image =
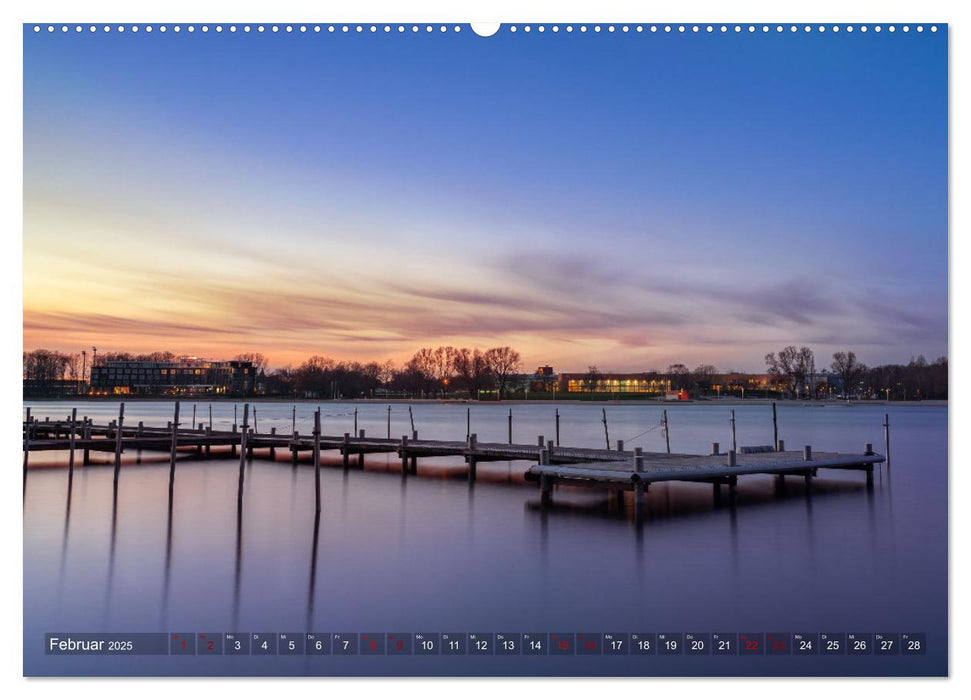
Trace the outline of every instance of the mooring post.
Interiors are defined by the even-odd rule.
[[[240,432],[239,455],[240,459],[239,466],[238,489],[237,501],[238,509],[242,507],[244,484],[246,456],[246,447],[248,432],[249,405],[247,402],[244,406],[244,413],[242,429]],[[234,432],[236,427],[234,424]]]
[[[644,470],[644,465],[643,448],[639,447],[634,447],[634,471],[637,473],[642,473]]]
[[[237,404],[234,404],[234,413],[233,428],[233,432],[236,432],[238,424]]]
[[[602,420],[604,428],[605,434],[606,448],[608,452],[610,449],[610,442],[609,438],[608,423],[605,408],[602,408]]]
[[[391,435],[391,407],[389,404],[387,407],[387,438],[390,439]]]
[[[318,514],[321,509],[320,474],[320,455],[321,451],[320,446],[321,431],[320,418],[320,409],[318,408],[314,414],[313,455],[315,474],[315,509]]]
[[[733,408],[731,411],[731,419],[730,421],[731,427],[732,449],[737,452],[736,429],[735,411]]]
[[[513,421],[512,408],[508,408],[508,443],[511,444],[513,443]]]
[[[119,408],[119,414],[115,436],[115,458],[113,484],[115,489],[117,489],[118,482],[121,463],[122,443],[124,416],[124,409],[125,405],[123,401]]]
[[[363,445],[358,453],[357,465],[359,469],[363,469],[364,465],[364,450]],[[365,438],[365,429],[359,429],[359,439],[363,441]]]
[[[545,440],[543,435],[539,435],[537,438],[537,443],[540,448],[544,448],[545,446]]]
[[[466,440],[468,440],[470,433],[471,422],[470,413],[470,407],[467,407],[466,412],[466,425],[467,429],[466,434]]]
[[[559,408],[555,408],[555,442],[558,447],[560,444],[560,415],[558,409]]]
[[[196,410],[197,406],[194,402],[193,406],[192,421],[190,425],[194,427],[196,424]]]
[[[666,446],[666,450],[669,455],[671,451],[670,446],[670,439],[668,418],[666,409],[664,409],[662,418],[663,420],[663,431],[665,436]]]
[[[408,456],[407,451],[408,435],[402,435],[400,444],[401,464],[402,475],[407,475],[408,471]]]
[[[276,447],[274,442],[276,434],[276,426],[271,427],[270,433],[271,437],[271,445],[269,449],[269,456],[271,461],[275,461],[276,455]]]
[[[774,436],[773,444],[775,447],[776,451],[780,451],[778,445],[779,445],[778,430],[777,413],[776,402],[772,402],[773,437]]]
[[[413,452],[411,456],[410,463],[410,470],[411,474],[417,475],[417,453]],[[417,430],[413,430],[412,436],[412,440],[417,442],[419,433]]]
[[[357,435],[358,429],[358,408],[356,407],[355,406],[353,415],[354,417],[354,428],[353,433]]]
[[[231,457],[235,457],[237,453],[236,450],[236,442],[231,442],[230,447]],[[232,432],[234,436],[237,431],[237,426],[234,424],[232,427]]]
[[[24,446],[23,469],[23,474],[24,486],[26,483],[29,457],[30,447],[30,440],[32,427],[31,414],[31,408],[27,406],[26,413],[26,420],[24,432]]]
[[[778,452],[785,452],[785,440],[783,439],[779,439],[778,442]]]
[[[730,450],[727,455],[728,461],[727,463],[729,467],[736,467],[736,454],[735,450]]]
[[[213,426],[212,404],[210,402],[209,407],[209,423],[210,433]]]
[[[292,438],[296,438],[297,433],[296,428],[296,406],[294,405],[292,409]]]
[[[73,407],[70,420],[69,449],[69,481],[73,481],[73,473],[75,460],[76,422],[76,417],[77,409]]]
[[[415,430],[414,418],[413,413],[412,406],[410,405],[408,406],[409,418],[412,432],[416,431]]]
[[[617,440],[616,444],[617,446],[617,451],[619,452],[623,452],[624,450],[624,441],[622,440]]]
[[[176,455],[178,442],[178,433],[180,406],[180,401],[175,401],[170,450],[170,464],[169,487],[170,499],[173,492],[175,472]]]
[[[469,471],[468,472],[469,481],[474,482],[476,478],[476,458],[475,453],[477,441],[477,434],[473,433],[470,433],[467,443]]]
[[[299,431],[294,431],[292,436],[290,450],[291,450],[292,464],[294,470],[298,465],[298,446],[297,441],[299,437]]]
[[[84,424],[83,431],[83,438],[86,442],[91,439],[92,431],[92,422],[86,416],[82,419]],[[90,448],[84,447],[82,454],[82,463],[84,467],[90,465]]]
[[[720,449],[720,445],[717,441],[712,443],[711,451],[711,455],[715,456],[719,455]]]
[[[809,445],[805,445],[803,451],[803,461],[812,461],[812,447]]]
[[[137,435],[138,437],[142,437],[144,428],[144,423],[143,421],[139,421],[137,427]]]
[[[342,454],[343,468],[347,469],[349,465],[349,433],[345,432],[343,435],[342,447],[341,450]]]
[[[253,408],[254,430],[257,434],[258,432],[257,408],[255,404]]]
[[[885,413],[885,419],[884,423],[885,433],[885,455],[887,468],[889,469],[891,465],[890,446],[890,434],[889,413]]]
[[[543,506],[549,506],[552,502],[552,476],[543,473],[540,478],[541,498],[541,502]]]
[[[210,420],[210,424],[205,428],[206,442],[204,451],[206,456],[210,456],[211,452],[212,431],[213,431],[211,422]]]

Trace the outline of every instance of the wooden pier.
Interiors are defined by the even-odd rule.
[[[867,444],[861,454],[814,452],[809,445],[798,451],[785,451],[784,441],[774,438],[775,445],[744,447],[722,453],[714,442],[709,455],[645,453],[639,448],[627,452],[621,440],[614,450],[562,446],[539,435],[534,444],[495,443],[479,442],[474,432],[465,441],[421,440],[415,430],[399,439],[368,437],[363,429],[356,434],[321,435],[319,409],[311,435],[302,435],[294,428],[290,433],[258,432],[248,424],[248,404],[244,409],[244,425],[220,431],[201,423],[189,428],[179,427],[177,403],[174,420],[165,427],[125,424],[123,404],[117,421],[99,425],[84,417],[78,422],[75,413],[65,421],[38,420],[28,415],[23,424],[24,478],[26,484],[29,453],[68,450],[73,471],[75,450],[82,450],[84,466],[90,464],[90,451],[114,454],[116,488],[122,453],[126,450],[151,451],[170,454],[170,485],[174,481],[177,449],[186,447],[200,457],[240,457],[240,504],[243,491],[243,462],[260,450],[275,462],[277,449],[291,452],[291,463],[296,466],[302,451],[311,453],[315,468],[319,509],[319,472],[321,451],[338,451],[346,469],[354,456],[358,468],[363,468],[365,454],[395,454],[401,461],[401,475],[417,474],[417,459],[444,456],[462,457],[467,466],[468,480],[474,483],[478,463],[496,461],[524,461],[534,463],[525,470],[525,480],[539,485],[543,504],[552,503],[554,485],[593,488],[615,492],[621,500],[627,491],[633,492],[635,509],[639,513],[651,484],[674,481],[711,483],[715,500],[721,499],[722,487],[726,485],[733,505],[739,477],[756,474],[804,478],[808,490],[819,469],[863,471],[871,488],[875,465],[887,461]]]

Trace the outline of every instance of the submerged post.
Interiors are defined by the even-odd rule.
[[[605,434],[606,449],[609,451],[610,449],[610,443],[609,436],[608,425],[605,408],[602,408],[602,420],[604,428]]]
[[[318,514],[321,509],[320,474],[320,431],[320,409],[318,408],[314,415],[313,453],[313,457],[315,472],[315,509]]]
[[[169,487],[170,497],[173,493],[175,470],[176,456],[178,441],[177,442],[179,424],[180,402],[176,400],[174,410],[174,416],[172,424],[172,433],[170,451],[170,464]]]
[[[116,490],[117,488],[121,463],[122,441],[123,432],[124,412],[125,403],[121,402],[119,410],[119,414],[115,436],[115,458],[113,484]]]
[[[890,433],[889,414],[885,412],[885,419],[884,423],[885,433],[885,455],[887,468],[889,469],[891,464],[890,449]]]
[[[735,411],[733,408],[731,411],[731,421],[730,419],[731,428],[732,450],[737,451],[736,428]]]
[[[560,444],[560,415],[557,407],[555,410],[555,442],[558,447]]]
[[[773,444],[776,451],[779,451],[778,424],[777,419],[777,414],[776,403],[772,401],[773,437],[774,435]]]
[[[665,436],[666,446],[666,450],[669,455],[671,451],[670,447],[670,443],[669,426],[667,412],[664,408],[662,417],[663,425],[663,431]]]
[[[247,402],[244,406],[244,413],[242,429],[240,433],[240,439],[239,448],[240,456],[237,503],[240,509],[242,506],[246,457],[246,446],[248,431],[249,404]]]

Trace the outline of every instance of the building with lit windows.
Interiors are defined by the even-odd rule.
[[[628,374],[606,373],[560,373],[558,379],[559,383],[558,390],[563,392],[574,393],[630,393],[661,394],[671,390],[671,381],[652,373],[638,373]]]
[[[109,395],[206,394],[251,394],[254,388],[255,374],[252,362],[244,361],[217,361],[205,360],[194,357],[184,357],[175,361],[110,361],[91,367],[91,389],[93,394]]]

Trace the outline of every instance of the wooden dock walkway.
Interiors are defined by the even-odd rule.
[[[40,421],[28,415],[23,424],[24,473],[25,489],[30,452],[67,451],[72,475],[76,450],[83,451],[83,465],[89,465],[91,452],[114,453],[116,487],[124,450],[165,452],[170,455],[170,491],[174,480],[177,449],[190,448],[198,457],[240,456],[239,498],[242,502],[244,460],[253,458],[256,450],[265,450],[270,460],[276,460],[276,450],[290,451],[292,465],[297,466],[301,452],[310,452],[315,466],[318,510],[320,458],[322,450],[338,451],[346,469],[353,455],[362,469],[365,454],[394,454],[401,460],[401,474],[417,474],[417,459],[448,456],[464,458],[470,483],[475,481],[478,462],[521,461],[531,462],[523,477],[539,486],[543,504],[550,504],[556,484],[613,491],[622,501],[626,492],[634,492],[635,513],[640,511],[651,483],[678,481],[711,483],[716,503],[721,497],[721,487],[727,485],[733,505],[739,477],[756,474],[805,478],[807,494],[819,469],[865,471],[868,488],[872,487],[874,466],[887,460],[868,445],[858,454],[815,452],[807,445],[801,452],[786,451],[780,439],[775,446],[746,447],[722,453],[715,442],[709,455],[645,453],[639,448],[627,452],[619,440],[616,450],[559,446],[539,435],[535,444],[480,443],[473,432],[466,441],[420,440],[416,431],[399,439],[368,437],[363,429],[358,434],[324,435],[320,432],[319,410],[315,417],[315,429],[311,435],[302,435],[297,431],[259,433],[248,426],[248,404],[244,409],[243,425],[217,431],[201,422],[194,428],[179,427],[179,407],[166,427],[125,426],[123,403],[117,421],[99,425],[88,419],[76,420],[76,410],[68,420]],[[889,423],[885,423],[886,441],[889,449]]]

